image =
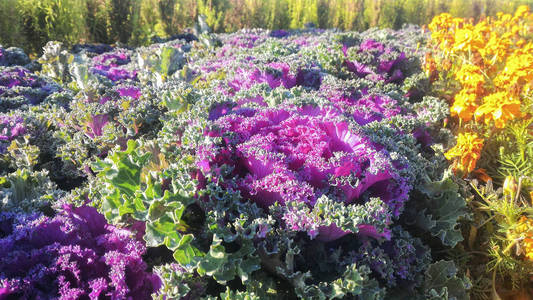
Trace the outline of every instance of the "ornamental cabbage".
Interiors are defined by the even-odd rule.
[[[346,58],[345,64],[349,71],[361,78],[366,78],[375,81],[381,81],[397,83],[401,83],[405,78],[405,76],[401,69],[402,63],[406,62],[406,56],[404,52],[400,52],[392,47],[387,47],[383,44],[372,39],[368,39],[359,44],[359,50],[353,55],[357,60],[350,60],[352,52],[350,48],[345,44],[343,48],[343,52]]]
[[[8,146],[11,141],[20,136],[26,133],[26,129],[24,125],[24,119],[20,116],[12,115],[14,116],[0,114],[0,154],[5,153]]]
[[[102,54],[97,56],[92,59],[93,66],[91,71],[95,74],[101,75],[109,79],[114,82],[129,79],[136,80],[137,76],[137,71],[132,71],[127,69],[123,66],[131,62],[130,56],[127,52],[118,50],[114,51],[116,52],[111,52]]]
[[[148,299],[151,293],[157,291],[161,284],[160,278],[146,271],[146,266],[141,257],[146,250],[143,244],[131,238],[132,232],[106,224],[104,217],[97,212],[95,208],[84,206],[79,208],[65,207],[62,213],[52,218],[38,214],[21,214],[5,212],[0,214],[0,299],[16,298],[21,299],[77,299],[81,298],[98,299],[105,296],[114,299]]]
[[[406,179],[399,177],[398,170],[405,167],[396,162],[382,145],[374,143],[359,130],[344,120],[336,110],[308,106],[295,109],[286,108],[274,109],[237,109],[215,120],[213,129],[207,132],[208,136],[221,138],[220,144],[215,147],[205,147],[199,151],[198,166],[205,172],[213,171],[219,172],[221,165],[228,165],[234,168],[231,175],[235,177],[235,184],[245,198],[253,201],[263,208],[267,208],[277,202],[282,206],[295,201],[313,207],[323,195],[345,204],[362,205],[373,197],[379,197],[395,217],[399,216],[411,188]],[[319,240],[333,240],[348,233],[326,223],[318,228]],[[366,224],[359,224],[360,231],[370,235],[387,236],[386,232],[376,233],[374,228],[368,228]],[[306,230],[312,238],[318,233],[313,230]],[[286,216],[287,220],[294,218]]]
[[[7,48],[3,48],[0,44],[0,66],[10,66],[19,65],[23,66],[28,64],[32,62],[31,61],[27,55],[26,55],[22,49],[13,47]]]
[[[60,89],[54,84],[45,78],[34,75],[27,69],[23,67],[18,66],[14,67],[0,67],[0,111],[11,110],[28,104],[35,105],[40,103],[51,94]]]

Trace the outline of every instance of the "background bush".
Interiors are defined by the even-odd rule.
[[[373,27],[382,27],[399,28],[405,23],[420,24],[428,24],[434,16],[443,12],[448,12],[457,17],[476,18],[495,15],[499,11],[510,13],[519,5],[526,4],[533,7],[533,0],[517,0],[509,1],[487,0],[295,0],[1,0],[0,5],[0,45],[21,47],[29,53],[38,54],[48,40],[59,40],[68,44],[88,42],[113,43],[117,41],[133,45],[147,45],[154,36],[166,37],[171,36],[193,26],[198,14],[205,14],[208,25],[216,32],[231,32],[238,29],[259,27],[269,29],[292,28],[301,28],[307,23],[312,23],[321,28],[335,28],[361,31]]]

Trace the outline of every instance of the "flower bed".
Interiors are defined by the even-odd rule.
[[[70,52],[62,43],[50,42],[38,62],[17,63],[18,51],[0,49],[0,298],[215,299],[467,299],[491,288],[505,296],[507,277],[523,291],[528,287],[531,267],[531,219],[526,203],[531,181],[527,178],[530,153],[530,96],[529,39],[530,13],[521,7],[515,15],[477,23],[440,16],[429,26],[430,32],[411,26],[398,31],[373,29],[362,33],[315,29],[283,31],[245,30],[230,34],[203,34],[132,49],[80,44]],[[480,259],[478,247],[488,247],[488,255]],[[494,149],[501,149],[498,164],[493,164]],[[490,283],[492,274],[503,284]],[[491,183],[504,188],[493,192]],[[494,273],[482,270],[487,263]]]

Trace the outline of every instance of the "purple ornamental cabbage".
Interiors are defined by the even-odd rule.
[[[104,53],[102,54],[97,56],[92,59],[94,64],[101,65],[111,65],[115,66],[122,65],[129,63],[131,61],[129,56],[128,54],[124,52],[117,51],[115,52]]]
[[[101,114],[97,115],[91,115],[89,119],[87,121],[87,128],[85,129],[86,135],[93,139],[97,136],[102,136],[103,134],[103,129],[105,125],[109,122],[109,117],[105,114]]]
[[[42,78],[32,73],[24,67],[17,66],[15,67],[0,68],[0,97],[9,97],[24,96],[29,103],[33,105],[39,104],[41,102],[49,95],[58,89]]]
[[[242,48],[250,49],[264,42],[265,36],[261,36],[251,33],[244,34],[245,33],[231,34],[222,37],[222,42],[223,46],[217,49],[216,57],[227,57],[232,56],[237,52],[241,51]]]
[[[370,96],[366,96],[356,100],[354,104],[355,109],[352,115],[354,119],[358,124],[363,125],[367,124],[374,121],[380,121],[383,119],[388,119],[392,117],[401,113],[401,109],[397,105],[397,101],[387,96],[383,95],[372,95]]]
[[[24,120],[21,116],[16,116],[0,115],[0,141],[10,141],[26,132],[24,125]]]
[[[234,166],[235,183],[244,198],[254,201],[264,209],[277,202],[283,205],[289,201],[300,201],[312,208],[322,194],[347,204],[362,204],[371,197],[380,197],[383,202],[387,204],[395,216],[399,215],[410,189],[406,180],[399,176],[397,170],[402,167],[397,165],[382,146],[374,143],[361,133],[354,131],[335,109],[323,109],[307,106],[296,110],[292,109],[218,109],[212,117],[216,129],[206,133],[210,136],[221,137],[224,142],[217,148],[204,148],[199,151],[198,166],[205,172],[213,171],[217,172],[222,165]],[[348,233],[334,227],[329,228],[320,228],[319,236],[320,240],[331,240]],[[362,226],[359,233],[376,233],[373,229]]]
[[[279,38],[283,38],[289,35],[289,32],[285,30],[281,29],[279,30],[273,30],[270,34],[271,37]]]
[[[0,71],[0,87],[3,87],[5,89],[9,89],[18,86],[31,87],[35,86],[36,76],[30,76],[32,75],[30,71],[22,67],[13,67],[9,68],[6,68]],[[2,95],[2,90],[0,90],[0,95]]]
[[[319,89],[321,82],[321,76],[319,71],[311,69],[301,69],[297,71],[295,75],[291,74],[289,64],[282,62],[273,62],[266,65],[267,67],[265,71],[262,71],[255,67],[250,63],[249,69],[238,68],[235,72],[233,78],[229,80],[227,84],[233,90],[229,94],[243,90],[250,89],[254,84],[267,83],[272,90],[282,85],[286,88],[289,89],[295,86],[300,86],[309,87],[315,89]]]
[[[224,41],[224,45],[227,45],[232,47],[233,48],[251,48],[255,47],[255,43],[258,41],[263,41],[260,36],[252,33],[248,33],[250,34],[245,34],[231,35],[225,40]]]
[[[83,207],[77,208],[65,207],[62,213],[52,218],[35,214],[0,213],[0,299],[100,299],[104,297],[111,299],[149,299],[151,294],[159,289],[161,282],[157,276],[145,271],[147,267],[141,258],[146,249],[142,243],[131,238],[132,232],[108,225],[104,217],[91,207]]]
[[[431,256],[428,247],[424,246],[419,238],[413,238],[410,234],[399,227],[392,228],[392,235],[391,239],[382,243],[378,246],[375,242],[368,240],[363,241],[357,253],[353,258],[358,265],[366,265],[370,267],[377,277],[380,277],[387,286],[392,287],[399,285],[411,285],[415,284],[423,273],[428,263],[431,263]]]
[[[30,71],[25,68],[21,67],[11,67],[3,69],[0,73],[0,86],[7,88],[12,88],[16,86],[29,87],[40,87],[37,76],[33,75]]]
[[[117,89],[119,96],[124,97],[130,97],[136,100],[138,100],[139,99],[141,95],[141,91],[138,87],[134,86],[125,86]]]
[[[138,100],[142,94],[140,88],[137,87],[132,85],[119,85],[121,86],[116,86],[114,90],[115,93],[108,95],[103,96],[98,99],[98,103],[103,104],[107,103],[107,102],[112,100],[116,100],[120,97],[130,97],[134,99],[134,100]],[[92,101],[92,99],[87,99],[86,102],[88,103]]]
[[[128,64],[131,60],[128,54],[124,52],[118,52],[106,53],[102,54],[95,57],[92,60],[93,63],[92,72],[106,77],[114,82],[127,79],[136,80],[137,78],[137,72],[128,70],[122,67],[123,65]]]
[[[377,41],[369,39],[364,41],[360,44],[358,53],[364,53],[372,55],[373,59],[370,64],[366,65],[357,61],[346,60],[345,64],[349,71],[354,73],[361,78],[366,78],[375,81],[381,81],[397,83],[401,82],[406,78],[400,68],[400,64],[406,60],[406,56],[404,52],[399,52],[393,48],[387,47]],[[348,47],[344,44],[343,49],[344,56],[348,57]]]
[[[7,147],[10,142],[16,138],[26,133],[26,129],[24,125],[24,119],[19,116],[15,116],[1,115],[0,113],[0,154],[5,153]]]
[[[380,121],[384,119],[388,119],[396,115],[405,114],[399,106],[398,101],[386,95],[378,94],[368,94],[368,91],[364,90],[360,90],[356,92],[350,92],[339,90],[326,86],[322,86],[320,90],[323,96],[329,100],[332,105],[344,113],[349,113],[359,125],[365,125],[374,121]]]

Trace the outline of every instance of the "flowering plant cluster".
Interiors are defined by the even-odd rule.
[[[92,65],[91,71],[95,74],[101,75],[106,77],[114,82],[121,80],[130,79],[135,80],[137,75],[135,70],[130,71],[121,66],[128,64],[131,60],[130,55],[126,51],[116,50],[112,52],[108,52],[104,53],[92,58]]]
[[[457,117],[461,131],[469,131],[469,134],[482,138],[486,133],[491,134],[490,128],[502,129],[519,120],[527,120],[532,117],[526,113],[530,107],[533,78],[533,42],[528,32],[533,23],[533,16],[527,6],[520,6],[513,15],[500,13],[495,19],[488,18],[477,23],[458,18],[453,18],[448,14],[437,15],[429,26],[431,33],[433,52],[427,53],[426,68],[427,73],[440,72],[440,77],[448,77],[452,80],[446,82],[454,85],[451,107],[451,115]],[[456,168],[466,174],[473,171],[479,156],[479,152],[466,151],[461,156],[450,151],[447,158],[455,160]],[[481,133],[476,132],[471,126],[479,125]],[[469,160],[463,156],[474,154]]]
[[[475,218],[470,225],[470,241],[464,251],[484,251],[490,259],[487,268],[473,267],[488,264],[485,259],[472,259],[465,268],[478,270],[471,276],[480,278],[477,282],[480,298],[492,294],[512,297],[513,293],[530,293],[528,278],[532,275],[531,253],[531,202],[533,198],[533,117],[531,113],[533,105],[533,40],[531,34],[533,15],[527,5],[518,7],[513,15],[500,13],[494,18],[488,18],[477,21],[452,18],[448,13],[435,17],[428,27],[431,32],[430,51],[426,54],[425,68],[433,83],[436,92],[447,96],[450,101],[451,128],[457,135],[456,144],[445,153],[446,158],[452,162],[452,169],[470,183],[470,191],[475,197],[471,203]]]
[[[463,240],[459,222],[469,217],[462,187],[449,171],[443,149],[452,136],[443,126],[450,110],[446,102],[430,95],[430,80],[422,68],[426,35],[419,27],[407,27],[399,31],[375,29],[362,33],[315,29],[289,31],[245,30],[231,34],[198,34],[134,49],[81,45],[68,49],[61,43],[49,42],[37,62],[41,68],[1,67],[4,95],[23,95],[28,103],[9,107],[0,117],[0,298],[177,299],[467,299],[470,282],[447,254]],[[47,91],[37,102],[24,95],[27,88]],[[526,237],[528,231],[511,228],[510,233]],[[482,142],[469,147],[482,148]]]

